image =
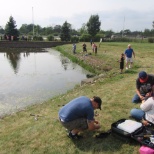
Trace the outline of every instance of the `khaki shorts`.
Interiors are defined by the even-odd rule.
[[[83,118],[79,118],[81,119],[77,119],[69,122],[62,122],[61,120],[61,123],[66,129],[71,130],[75,129],[84,130],[88,129],[87,119]]]
[[[133,62],[133,58],[130,58],[126,57],[126,62]]]

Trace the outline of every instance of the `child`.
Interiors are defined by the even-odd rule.
[[[97,47],[96,44],[94,49],[95,53],[95,57],[97,53]]]
[[[120,73],[122,74],[123,73],[124,65],[124,61],[125,57],[123,53],[122,52],[121,57],[119,61],[120,65]]]

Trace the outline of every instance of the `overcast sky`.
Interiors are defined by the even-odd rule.
[[[4,28],[6,24],[9,20],[9,17],[12,16],[16,22],[17,28],[20,28],[22,24],[31,24],[33,23],[42,27],[46,27],[50,26],[61,25],[66,21],[72,25],[72,28],[79,29],[83,23],[87,23],[91,15],[98,15],[101,22],[101,30],[113,30],[114,32],[118,32],[124,29],[129,29],[132,31],[144,31],[144,29],[152,29],[152,23],[154,20],[154,0],[1,0],[0,3],[1,4],[0,11],[0,25]]]

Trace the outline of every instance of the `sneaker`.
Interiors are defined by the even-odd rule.
[[[68,134],[68,136],[69,138],[74,139],[80,139],[84,137],[77,134],[73,135],[70,131]]]
[[[126,71],[128,68],[129,67],[126,67]]]

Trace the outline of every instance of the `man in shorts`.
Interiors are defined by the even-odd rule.
[[[79,139],[83,137],[80,134],[79,136],[79,132],[86,130],[91,130],[91,131],[99,129],[101,127],[99,123],[99,122],[94,119],[94,110],[97,109],[101,109],[102,100],[99,97],[95,96],[92,98],[91,99],[85,96],[81,96],[81,97],[76,98],[71,101],[64,106],[59,110],[59,118],[61,123],[68,131],[68,137],[70,137],[72,139]]]
[[[126,67],[127,70],[128,68],[128,63],[130,63],[129,66],[129,68],[131,68],[133,63],[133,59],[132,56],[133,54],[135,59],[135,53],[131,47],[131,45],[129,44],[127,49],[125,51]]]

